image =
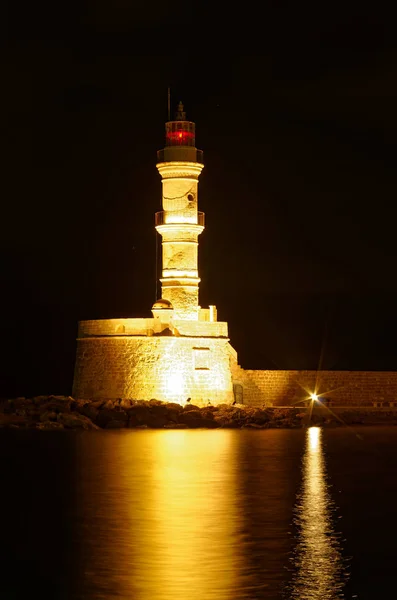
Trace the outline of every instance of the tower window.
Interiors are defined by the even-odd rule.
[[[206,347],[197,347],[193,349],[193,361],[195,370],[210,370],[210,349]]]

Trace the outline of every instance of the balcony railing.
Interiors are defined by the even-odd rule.
[[[167,147],[157,152],[157,159],[159,163],[164,162],[180,161],[185,162],[195,162],[203,164],[203,151],[197,149],[193,147],[183,146],[167,146]]]
[[[191,224],[198,225],[204,227],[205,223],[205,213],[201,212],[193,213],[190,211],[160,211],[155,214],[155,225],[174,224]]]

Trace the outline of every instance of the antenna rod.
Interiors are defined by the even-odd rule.
[[[170,121],[170,87],[168,87],[168,121]]]

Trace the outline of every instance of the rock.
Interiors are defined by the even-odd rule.
[[[181,423],[169,422],[164,425],[164,429],[188,429],[188,425],[185,423]]]
[[[44,412],[49,411],[58,413],[65,412],[69,412],[71,407],[71,400],[67,399],[62,400],[54,398],[48,402],[40,405],[39,408],[40,412]]]
[[[105,406],[105,401],[103,400],[95,400],[93,401],[89,401],[90,406],[95,407],[93,408],[99,409]]]
[[[270,417],[269,413],[265,410],[261,409],[256,409],[251,417],[252,422],[258,425],[263,425],[269,421]]]
[[[14,401],[12,400],[8,400],[4,403],[3,407],[3,411],[2,409],[3,414],[12,414],[14,411]]]
[[[41,422],[37,423],[36,428],[42,430],[47,430],[64,429],[64,425],[62,423],[51,421],[43,421],[45,422]]]
[[[130,415],[128,419],[127,426],[129,428],[135,428],[141,425],[141,424],[138,420],[135,415]]]
[[[121,409],[112,408],[114,409],[101,408],[98,412],[95,422],[100,428],[105,428],[109,422],[113,421],[122,421],[126,424],[128,420],[128,414]]]
[[[168,421],[167,417],[166,417],[162,415],[150,415],[149,420],[148,418],[147,424],[149,428],[163,428],[164,426]]]
[[[205,408],[206,411],[209,412],[213,413],[218,411],[219,410],[217,405],[207,405]]]
[[[178,411],[172,408],[173,409],[168,409],[166,415],[165,415],[168,421],[174,422],[177,423],[179,419],[180,411]]]
[[[223,413],[219,414],[220,413],[215,413],[214,420],[218,427],[227,428],[239,428],[241,425],[239,421],[233,420],[233,418],[229,415]]]
[[[106,429],[118,429],[125,428],[127,424],[128,423],[124,420],[118,420],[114,419],[106,423],[105,428]]]
[[[270,421],[266,424],[267,428],[273,429],[271,428],[280,428],[283,426],[280,423],[280,421]]]
[[[151,405],[149,409],[151,417],[153,416],[158,417],[162,416],[163,417],[167,414],[168,410],[166,404],[158,404],[156,405]]]
[[[40,422],[55,421],[57,420],[57,413],[54,411],[45,411],[41,414],[40,415]]]
[[[174,403],[167,403],[166,406],[167,409],[166,416],[168,420],[177,423],[179,419],[179,415],[183,412],[183,408],[180,404]]]
[[[33,406],[27,408],[25,411],[28,417],[33,420],[38,420],[40,417],[41,412],[39,406],[33,405]]]
[[[185,423],[188,419],[193,418],[201,418],[201,414],[200,410],[197,406],[194,410],[186,411],[184,410],[179,416],[180,421]]]
[[[230,420],[229,422],[225,422],[220,426],[223,428],[234,429],[238,428],[237,429],[241,427],[241,424],[237,422]],[[219,421],[218,423],[218,428],[219,426]],[[215,421],[216,423],[216,420]]]
[[[25,417],[20,415],[4,414],[0,414],[0,428],[4,427],[5,428],[10,427],[8,426],[14,425],[19,427],[21,426],[23,427],[28,425],[28,419]]]
[[[255,423],[248,423],[242,426],[243,429],[254,429],[259,430],[264,429],[264,425],[260,425]]]
[[[91,421],[96,421],[98,414],[99,410],[93,406],[92,405],[91,403],[86,403],[85,405],[79,408],[78,412],[88,417]]]
[[[134,401],[130,399],[122,399],[120,403],[120,407],[124,409],[125,410],[130,408],[134,405]]]
[[[90,402],[86,401],[88,400],[75,399],[71,399],[70,402],[70,410],[73,411],[80,412],[83,407]]]
[[[118,406],[118,402],[116,400],[112,399],[108,399],[103,402],[102,409],[107,409],[111,410]]]
[[[200,410],[200,413],[202,418],[211,419],[213,420],[214,418],[214,412],[210,410],[207,409],[209,408],[204,408]]]
[[[39,405],[46,403],[49,401],[49,396],[37,396],[32,399],[32,400],[34,404]]]
[[[14,410],[16,409],[23,408],[31,404],[31,401],[26,399],[25,397],[19,397],[15,399],[12,402]]]
[[[217,407],[218,411],[221,410],[229,410],[230,408],[234,409],[233,408],[230,404],[222,403],[223,404],[218,404]]]
[[[137,423],[140,424],[145,424],[147,423],[149,418],[150,418],[150,412],[148,407],[141,404],[136,404],[130,409],[126,411],[130,419],[133,417],[135,418]]]
[[[187,404],[183,407],[183,411],[186,412],[201,410],[199,409],[201,408],[193,404]]]
[[[200,411],[189,411],[185,413],[185,410],[184,413],[180,415],[179,420],[181,423],[185,423],[189,428],[215,428],[219,426],[214,419],[208,419],[202,417]]]
[[[213,414],[214,418],[218,425],[225,428],[238,428],[250,420],[250,416],[247,412],[229,405],[224,404],[220,407],[218,411]]]
[[[183,410],[183,406],[177,403],[169,402],[171,403],[167,403],[166,406],[168,410],[174,410],[177,412],[182,412]]]
[[[192,428],[206,428],[211,429],[220,427],[219,426],[219,424],[213,419],[201,418],[196,420],[192,419],[189,423],[189,427]]]
[[[28,414],[26,409],[20,408],[16,410],[14,414],[19,416],[23,416],[26,417],[27,415]]]
[[[278,408],[274,408],[272,414],[273,421],[274,420],[280,420],[284,421],[286,419],[291,419],[294,414],[295,416],[296,412],[291,409]]]
[[[76,413],[59,413],[57,416],[57,422],[63,424],[65,428],[74,429],[82,429],[86,430],[95,429],[99,429],[90,419],[83,415]]]

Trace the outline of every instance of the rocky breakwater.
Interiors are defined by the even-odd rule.
[[[256,429],[288,427],[301,427],[305,414],[300,409],[252,408],[241,405],[234,406],[226,405],[200,407],[190,404],[183,406],[173,403],[166,403],[156,400],[147,401],[117,400],[84,401],[62,396],[39,396],[31,399],[21,398],[0,401],[0,428],[53,430],[54,429],[89,430],[112,429],[141,429],[145,428],[160,429],[221,428],[243,428]]]
[[[165,403],[157,400],[137,401],[128,399],[91,401],[75,399],[63,396],[39,396],[31,399],[21,398],[0,401],[0,429],[32,429],[51,430],[55,429],[88,430],[117,429],[182,429],[205,428],[262,429],[275,428],[298,428],[310,425],[329,427],[349,425],[397,425],[397,410],[381,410],[366,408],[328,410],[323,407],[314,407],[312,411],[306,409],[273,407],[255,408],[239,405],[225,405],[200,407],[189,404],[183,406],[173,403]]]

